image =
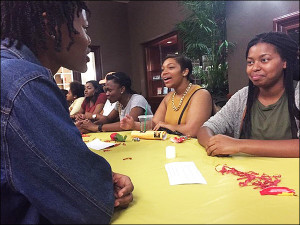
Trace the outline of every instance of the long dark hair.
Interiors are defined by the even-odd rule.
[[[168,54],[164,59],[163,61],[164,61],[169,58],[175,59],[178,64],[180,64],[181,68],[181,72],[185,70],[186,68],[189,69],[189,72],[187,76],[186,77],[190,82],[192,81],[191,79],[192,69],[193,71],[192,61],[190,59],[183,55],[172,54]]]
[[[291,37],[284,33],[280,32],[270,32],[268,33],[263,33],[258,35],[248,43],[246,54],[246,58],[248,57],[249,49],[253,46],[259,43],[268,43],[273,45],[276,49],[281,58],[286,61],[286,69],[284,69],[284,83],[285,91],[287,95],[288,99],[288,108],[291,125],[292,138],[295,139],[297,138],[297,127],[295,117],[299,120],[299,110],[296,106],[295,101],[295,92],[293,84],[293,80],[299,80],[299,49],[298,45]],[[245,116],[243,121],[242,132],[246,139],[250,137],[251,133],[251,109],[254,101],[257,97],[257,88],[250,79],[249,81],[248,96]]]
[[[68,50],[74,42],[74,35],[78,34],[73,25],[75,9],[78,17],[82,9],[86,10],[90,15],[90,12],[86,5],[83,1],[1,1],[1,41],[8,37],[9,41],[7,47],[11,47],[16,40],[16,48],[20,49],[24,43],[37,56],[39,48],[47,49],[45,33],[48,29],[49,35],[55,35],[55,51],[61,51],[61,26],[64,22],[67,24],[70,40],[68,47]],[[46,18],[42,17],[44,12],[46,12]],[[49,22],[45,23],[45,19]]]
[[[91,81],[87,81],[86,84],[89,83],[91,83],[95,89],[95,92],[93,96],[91,97],[86,97],[84,101],[86,101],[88,104],[90,101],[94,103],[96,102],[98,97],[100,93],[104,93],[104,91],[101,85],[99,85],[98,81],[94,80],[89,80]]]
[[[125,88],[125,92],[130,94],[134,94],[138,93],[131,89],[131,80],[129,76],[123,72],[116,72],[106,77],[107,81],[109,80],[113,80],[113,82],[119,84],[121,88],[123,85]]]

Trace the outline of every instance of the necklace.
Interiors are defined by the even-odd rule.
[[[125,108],[123,107],[126,107],[132,96],[133,95],[128,95],[127,99],[127,103],[124,103],[127,105],[123,106],[118,100],[118,108],[119,116],[121,119],[121,110]]]
[[[122,107],[123,107],[121,103],[119,101],[118,106],[119,118],[121,118],[121,111]]]
[[[186,95],[190,89],[192,85],[192,83],[189,83],[189,84],[186,89],[183,95],[180,100],[178,107],[175,106],[174,102],[174,98],[176,94],[175,90],[172,96],[172,107],[174,111],[178,111],[179,110]]]

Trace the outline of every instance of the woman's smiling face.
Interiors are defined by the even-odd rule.
[[[119,101],[121,97],[121,90],[120,85],[116,83],[112,80],[107,80],[104,90],[106,94],[108,100],[112,103]]]
[[[161,76],[164,82],[166,87],[171,88],[172,88],[176,86],[181,83],[183,78],[184,78],[182,69],[180,65],[176,60],[172,58],[169,58],[165,60],[162,66],[162,71]]]
[[[260,87],[264,87],[268,88],[273,86],[279,82],[283,82],[283,71],[286,67],[286,61],[283,60],[279,54],[276,49],[272,44],[264,43],[258,43],[250,48],[247,59],[247,66],[246,71],[250,80],[252,81],[255,86]]]

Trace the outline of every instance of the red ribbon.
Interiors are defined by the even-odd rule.
[[[241,182],[239,182],[239,186],[243,187],[246,186],[255,186],[254,189],[259,188],[263,189],[268,187],[275,186],[280,182],[281,175],[275,175],[271,176],[264,173],[263,173],[260,177],[258,173],[252,171],[244,172],[238,170],[232,167],[230,167],[225,164],[226,165],[223,165],[222,169],[218,171],[217,168],[219,165],[216,166],[215,170],[218,172],[222,173],[222,175],[231,173],[232,174],[238,176],[237,180],[245,180]]]

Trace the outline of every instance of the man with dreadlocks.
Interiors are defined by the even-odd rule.
[[[218,156],[242,153],[258,156],[277,157],[299,157],[299,64],[298,45],[287,34],[279,32],[269,32],[260,34],[250,41],[247,48],[246,53],[247,64],[246,69],[249,79],[249,85],[235,93],[227,103],[216,115],[212,117],[202,126],[198,132],[198,142],[206,149],[208,156]]]
[[[86,14],[89,10],[84,2],[80,1],[1,1],[1,223],[26,224],[51,223],[109,223],[115,207],[127,207],[132,200],[133,184],[128,176],[112,172],[109,163],[103,158],[90,151],[82,140],[81,135],[69,116],[68,106],[65,98],[56,84],[53,76],[61,66],[84,73],[87,68],[89,48],[91,41],[87,33],[88,22]]]

